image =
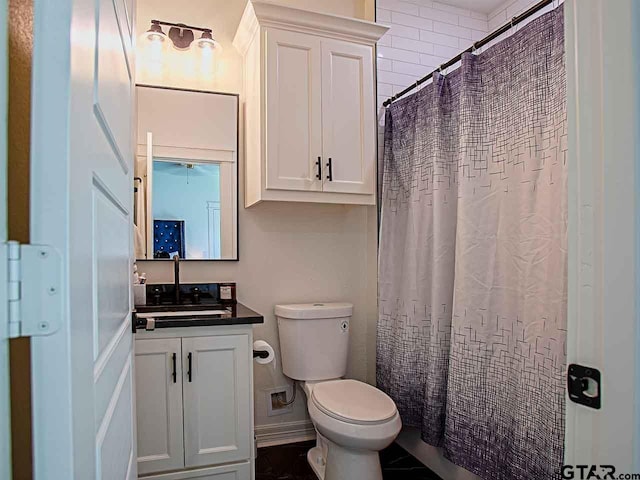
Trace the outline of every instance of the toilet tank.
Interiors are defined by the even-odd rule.
[[[284,374],[290,378],[303,381],[309,381],[333,379],[342,377],[346,374],[349,336],[349,325],[352,314],[353,305],[349,303],[314,303],[307,304],[276,305],[275,310],[278,326],[281,354]]]

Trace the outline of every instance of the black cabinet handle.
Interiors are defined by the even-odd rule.
[[[177,355],[178,354],[174,353],[172,355],[172,363],[173,369],[172,373],[173,383],[177,383],[177,370],[176,366],[177,360]]]
[[[318,158],[316,162],[317,167],[317,171],[316,178],[319,180],[323,179],[322,178],[321,162],[321,158],[320,156],[316,157]]]
[[[188,381],[191,382],[192,380],[192,354],[190,351],[188,354],[188,369],[187,373]]]
[[[332,158],[330,157],[329,156],[327,165],[328,169],[328,173],[327,178],[330,182],[331,181],[333,180],[332,175]]]

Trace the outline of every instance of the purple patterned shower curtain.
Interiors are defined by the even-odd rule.
[[[381,225],[377,370],[378,385],[396,401],[404,424],[421,428],[423,441],[443,448],[446,458],[487,480],[545,480],[558,478],[563,458],[564,424],[564,390],[567,284],[567,228],[566,97],[564,54],[563,15],[561,7],[538,18],[480,55],[465,54],[461,67],[445,76],[436,74],[431,85],[389,106],[386,115]]]

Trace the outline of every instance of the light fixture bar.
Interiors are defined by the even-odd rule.
[[[163,26],[177,27],[183,29],[187,29],[194,30],[202,32],[212,32],[211,28],[206,28],[188,25],[181,23],[176,23],[157,20],[152,20],[151,23]]]

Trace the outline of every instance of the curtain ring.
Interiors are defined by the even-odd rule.
[[[518,23],[515,22],[517,18],[517,16],[513,16],[511,20],[511,29],[513,30],[512,34],[516,33],[518,29]]]
[[[472,49],[471,53],[474,54],[476,53],[477,49],[477,42],[473,42],[472,45]]]

